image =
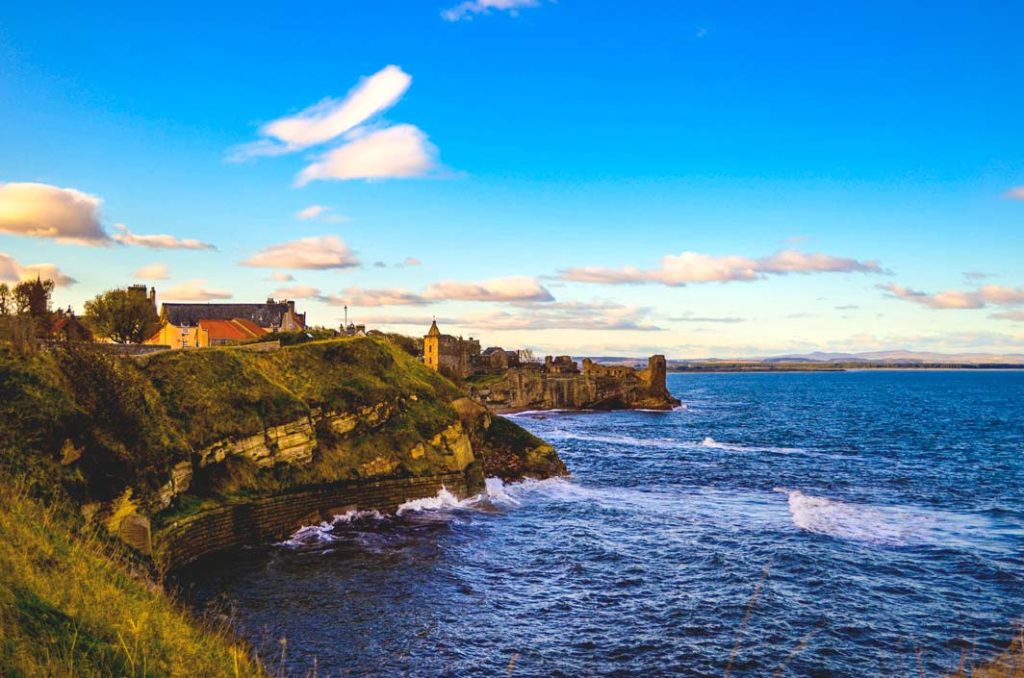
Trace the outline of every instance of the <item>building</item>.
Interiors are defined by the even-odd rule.
[[[480,342],[472,337],[468,339],[442,334],[434,320],[424,340],[424,363],[432,369],[454,379],[462,379],[472,374],[481,356],[481,347]]]
[[[76,341],[89,342],[93,341],[93,335],[89,328],[77,317],[69,307],[66,311],[60,309],[50,317],[46,335],[51,339],[60,339],[68,341]]]
[[[306,314],[296,312],[294,301],[269,299],[264,303],[163,303],[160,310],[161,328],[145,343],[169,346],[174,349],[195,348],[231,344],[258,338],[271,332],[303,331],[306,326]],[[149,298],[155,303],[155,288],[149,292]]]

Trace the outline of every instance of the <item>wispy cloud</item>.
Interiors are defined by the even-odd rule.
[[[409,267],[413,267],[422,266],[422,261],[415,257],[408,256],[401,262],[395,265],[400,268]]]
[[[232,298],[232,294],[228,291],[220,289],[212,289],[205,286],[207,281],[203,279],[194,279],[167,289],[163,291],[162,296],[166,299],[172,301],[207,301]]]
[[[356,286],[347,289],[338,295],[332,295],[327,298],[329,304],[337,306],[346,305],[354,307],[410,306],[419,306],[433,303],[421,295],[407,290],[391,288],[377,289],[367,289]]]
[[[140,268],[133,272],[132,277],[147,280],[161,280],[168,279],[170,276],[168,265],[161,263],[154,263]]]
[[[140,235],[132,233],[124,224],[116,224],[114,227],[117,232],[112,236],[113,240],[121,244],[139,246],[155,249],[215,250],[216,246],[194,239],[184,239],[169,235]]]
[[[492,11],[504,11],[515,17],[521,8],[535,7],[541,4],[536,0],[466,0],[440,12],[441,16],[447,21],[453,22],[465,19],[471,19],[474,15],[488,13]]]
[[[693,252],[665,256],[657,269],[642,269],[634,267],[615,268],[593,267],[573,268],[560,272],[559,277],[564,280],[590,283],[627,284],[657,283],[669,286],[682,286],[693,283],[751,281],[777,275],[845,272],[884,273],[883,269],[877,261],[865,261],[816,253],[808,253],[792,250],[784,250],[767,257],[753,258],[738,256],[715,256]]]
[[[100,198],[71,188],[65,188],[39,183],[22,183],[13,182],[0,184],[0,232],[24,236],[55,238],[58,242],[91,245],[107,245],[110,240],[99,219]]]
[[[535,279],[524,276],[512,276],[479,282],[441,281],[430,285],[424,294],[425,298],[433,300],[490,301],[506,302],[523,301],[553,301],[555,297]]]
[[[668,320],[675,322],[700,323],[714,323],[731,324],[745,322],[745,318],[726,316],[698,316],[688,313],[681,316],[677,316],[669,317]]]
[[[974,282],[997,277],[996,274],[978,271],[965,271],[962,276],[967,280]]]
[[[1013,311],[1007,311],[991,314],[989,317],[996,319],[1001,319],[1019,322],[1024,322],[1024,310],[1015,310]]]
[[[1018,200],[1024,200],[1024,186],[1020,186],[1012,188],[1006,193],[1006,197],[1011,199]]]
[[[271,121],[260,128],[261,140],[230,149],[227,160],[237,162],[260,156],[276,156],[324,145],[340,139],[341,144],[321,154],[296,177],[294,185],[301,186],[316,180],[337,180],[403,178],[422,176],[437,168],[437,150],[422,130],[411,124],[384,125],[372,122],[375,117],[398,102],[411,85],[412,77],[397,66],[389,65],[371,76],[364,78],[342,99],[327,99],[298,113]],[[313,205],[299,213],[299,218],[332,217],[323,206]]]
[[[1014,288],[996,285],[988,285],[972,290],[948,290],[936,293],[929,293],[905,287],[894,283],[877,286],[887,292],[889,296],[935,309],[981,309],[989,305],[1008,306],[1024,304],[1024,288]]]
[[[283,272],[274,272],[269,276],[268,280],[279,282],[290,282],[295,280],[294,276],[290,274]]]
[[[426,175],[436,168],[437,149],[420,129],[411,124],[400,124],[374,131],[361,130],[352,136],[350,142],[328,152],[302,170],[296,179],[296,185],[301,186],[315,180],[334,179],[342,180],[361,179],[406,178]]]
[[[319,270],[351,268],[359,265],[359,260],[339,236],[320,236],[303,238],[271,246],[256,253],[242,263],[246,266],[285,269],[300,269]]]
[[[313,204],[298,211],[295,215],[297,219],[305,221],[310,220],[315,220],[327,223],[340,223],[347,220],[346,216],[336,213],[331,207]]]
[[[471,314],[457,318],[453,317],[435,318],[439,324],[465,328],[472,331],[519,331],[560,329],[606,331],[630,331],[649,332],[662,330],[645,319],[652,309],[634,307],[611,303],[566,302],[518,308],[514,311],[500,310],[478,314]],[[369,315],[360,319],[366,323],[384,325],[407,325],[428,327],[433,317],[425,316]]]
[[[339,294],[328,297],[329,304],[346,305],[357,307],[404,306],[418,306],[447,301],[497,302],[529,304],[540,302],[552,302],[554,298],[549,291],[532,278],[521,276],[517,276],[476,282],[439,281],[428,286],[425,292],[420,293],[398,288],[368,289],[352,286]]]
[[[53,264],[45,263],[23,265],[9,255],[0,252],[0,282],[19,282],[39,278],[53,280],[56,286],[63,287],[75,284],[76,280],[65,274],[60,268]]]
[[[283,287],[276,289],[271,296],[280,299],[310,299],[322,301],[326,299],[318,288],[302,285],[294,285],[296,286]]]
[[[229,154],[229,160],[240,161],[259,156],[271,156],[285,154],[328,142],[348,132],[399,101],[411,84],[411,77],[395,65],[388,65],[370,77],[365,77],[341,99],[328,98],[294,115],[282,117],[265,124],[259,130],[264,139],[232,149]]]

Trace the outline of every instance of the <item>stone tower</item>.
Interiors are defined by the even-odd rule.
[[[440,371],[440,346],[441,334],[435,320],[433,321],[427,334],[424,338],[424,362],[427,366],[436,371]]]

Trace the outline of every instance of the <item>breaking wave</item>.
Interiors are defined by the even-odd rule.
[[[709,436],[701,441],[700,446],[706,448],[718,449],[727,451],[742,452],[766,452],[782,454],[798,454],[807,453],[807,451],[801,448],[782,447],[774,446],[747,446],[720,442]]]
[[[905,546],[918,545],[960,547],[969,544],[975,548],[983,545],[979,541],[988,541],[992,535],[992,524],[984,518],[922,508],[901,506],[881,506],[848,502],[805,494],[800,490],[775,489],[788,495],[788,506],[794,525],[802,530],[841,539],[886,546]]]
[[[362,511],[356,510],[351,510],[341,514],[336,514],[332,519],[314,525],[302,526],[287,540],[280,542],[279,546],[298,547],[306,547],[327,544],[336,541],[333,531],[337,526],[365,520],[382,521],[386,516],[375,510]]]

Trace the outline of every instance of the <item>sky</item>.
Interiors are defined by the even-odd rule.
[[[158,301],[253,301],[292,297],[314,325],[338,326],[347,303],[351,320],[381,329],[423,335],[433,317],[446,333],[479,337],[483,344],[576,354],[740,357],[811,351],[919,350],[1024,353],[1024,19],[1024,4],[1013,2],[644,2],[516,0],[337,1],[326,3],[7,3],[0,7],[0,280],[54,277],[56,305],[77,310],[96,293],[137,282],[157,287]]]

